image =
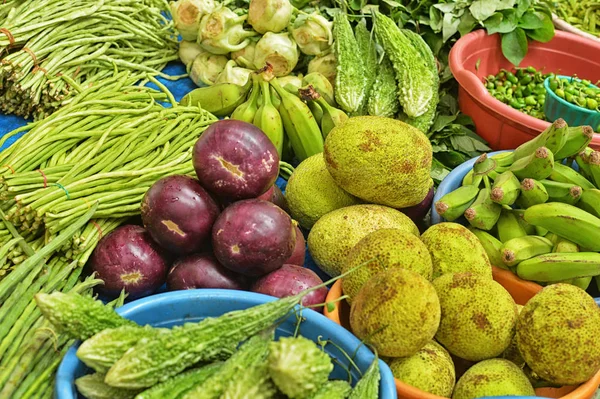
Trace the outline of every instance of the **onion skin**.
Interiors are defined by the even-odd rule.
[[[254,199],[235,202],[222,212],[213,227],[212,237],[214,254],[221,264],[232,271],[248,276],[261,276],[279,268],[293,253],[296,237],[295,229],[291,218],[282,209],[267,201]]]
[[[161,179],[154,183],[146,193],[142,201],[141,212],[144,226],[157,243],[174,254],[183,255],[200,251],[210,239],[212,227],[220,212],[219,206],[197,180],[188,176],[178,175],[173,175]]]
[[[431,207],[434,196],[434,191],[433,186],[429,191],[424,199],[418,204],[410,207],[399,209],[403,213],[416,223],[417,223],[423,220],[429,211]]]
[[[91,270],[96,273],[97,278],[102,279],[105,284],[98,287],[98,291],[111,297],[117,297],[123,288],[129,295],[129,298],[138,298],[151,294],[164,284],[170,264],[169,255],[154,242],[146,230],[140,226],[132,225],[126,225],[118,228],[100,240],[91,257]]]
[[[237,274],[222,266],[217,260],[212,253],[201,253],[199,254],[192,254],[178,260],[168,274],[167,281],[167,286],[168,290],[179,290],[205,288],[221,289],[244,290],[248,288],[249,284],[247,278],[241,275]]]
[[[300,266],[284,264],[281,268],[258,279],[252,286],[251,291],[281,298],[295,295],[301,292],[323,283],[316,273],[309,269]],[[309,306],[324,303],[328,292],[327,287],[322,287],[304,296],[301,302],[303,306]],[[312,309],[318,311],[322,311],[322,307]]]
[[[255,198],[266,192],[276,181],[279,171],[279,157],[275,147],[267,136],[258,128],[250,123],[234,120],[221,120],[210,125],[195,144],[192,156],[195,170],[201,185],[221,199],[230,200],[237,200]]]
[[[296,240],[293,253],[286,261],[285,264],[289,264],[294,265],[303,266],[305,261],[306,247],[306,242],[302,232],[296,224],[295,228],[296,232]]]

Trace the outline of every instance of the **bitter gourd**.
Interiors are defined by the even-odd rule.
[[[347,381],[341,380],[332,380],[324,384],[310,399],[346,399],[352,390],[351,385]]]
[[[379,382],[380,378],[379,359],[375,355],[375,359],[357,383],[350,394],[349,399],[379,399]]]
[[[75,380],[75,384],[79,392],[88,399],[133,399],[139,392],[139,390],[133,390],[111,387],[104,382],[104,374],[98,373],[86,375]]]
[[[233,380],[239,378],[250,369],[264,363],[269,350],[269,344],[272,340],[274,336],[273,329],[268,331],[264,331],[253,336],[240,346],[239,350],[235,353],[224,363],[220,369],[204,382],[193,389],[186,394],[182,399],[219,399]]]
[[[426,113],[430,103],[438,91],[436,83],[437,72],[433,75],[427,58],[423,57],[420,49],[416,48],[412,40],[388,17],[377,11],[373,11],[375,33],[378,41],[393,64],[399,89],[399,101],[407,115],[413,119]]]
[[[369,114],[373,116],[392,117],[399,111],[399,103],[396,82],[393,67],[389,59],[385,56],[378,65],[378,70],[376,79],[370,97],[369,95],[367,110]]]
[[[120,316],[110,307],[105,305],[100,301],[87,296],[83,296],[75,293],[65,293],[55,292],[51,294],[38,293],[35,297],[36,303],[44,316],[53,326],[72,337],[83,341],[103,330],[127,325],[136,326],[137,324]]]
[[[180,399],[188,392],[196,386],[200,385],[217,372],[221,367],[223,363],[216,362],[211,364],[196,368],[177,375],[138,394],[134,399]]]
[[[274,384],[270,378],[267,364],[265,359],[262,363],[248,369],[238,377],[234,378],[227,387],[220,399],[273,399],[277,397],[278,392]]]
[[[339,10],[334,16],[333,34],[335,39],[333,46],[337,62],[335,82],[335,98],[338,105],[345,111],[349,113],[353,113],[359,110],[363,103],[365,95],[366,81],[364,62],[361,58],[360,51],[358,44],[347,16],[343,11]]]
[[[406,122],[426,133],[427,133],[433,122],[436,114],[437,106],[439,102],[439,77],[438,70],[434,55],[428,45],[419,34],[405,29],[400,30],[411,42],[418,51],[423,59],[424,59],[432,77],[433,77],[433,82],[431,83],[436,89],[433,97],[429,103],[426,112],[422,115],[414,118],[409,117]]]
[[[157,329],[150,326],[139,326],[125,325],[120,327],[110,329],[106,329],[102,331],[83,342],[76,352],[77,357],[85,364],[98,372],[106,373],[114,363],[120,359],[128,350],[132,348],[141,340],[145,338],[152,337],[159,333],[169,331],[166,329]]]
[[[169,333],[161,334],[147,340],[143,345],[139,344],[127,353],[112,366],[106,377],[106,382],[113,386],[129,388],[140,388],[149,387],[173,376],[201,361],[209,361],[226,353],[232,353],[238,344],[249,337],[271,326],[280,319],[286,316],[301,300],[309,291],[305,291],[300,294],[253,307],[245,310],[229,312],[217,318],[207,318],[200,322],[173,328]]]
[[[368,101],[372,93],[373,86],[376,80],[378,65],[375,41],[371,34],[367,28],[366,20],[362,19],[355,27],[354,32],[357,43],[359,48],[360,56],[363,61],[365,77],[365,92],[361,106],[357,114],[365,115]]]
[[[278,388],[291,399],[303,399],[311,396],[328,381],[328,377],[333,369],[333,364],[329,355],[324,352],[311,340],[300,337],[282,337],[279,341],[271,343],[268,359],[269,373]]]

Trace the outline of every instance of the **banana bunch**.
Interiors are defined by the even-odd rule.
[[[600,153],[588,147],[594,133],[590,126],[568,127],[564,120],[559,119],[534,139],[519,146],[515,151],[489,156],[485,153],[476,160],[471,171],[463,178],[462,186],[442,197],[435,205],[437,212],[448,221],[455,221],[463,216],[470,229],[478,238],[493,265],[515,272],[521,278],[543,284],[562,282],[573,284],[586,290],[594,276],[600,288],[600,204]]]
[[[281,159],[291,161],[294,156],[300,161],[323,151],[324,139],[333,128],[342,124],[348,119],[348,115],[336,107],[332,85],[325,76],[319,73],[312,73],[289,82],[275,77],[272,72],[272,68],[268,65],[264,68],[251,74],[247,84],[243,86],[231,83],[220,83],[196,89],[186,95],[180,102],[184,105],[190,104],[197,105],[219,117],[227,117],[253,124],[261,129],[271,140],[277,149]],[[299,80],[304,86],[298,84]]]

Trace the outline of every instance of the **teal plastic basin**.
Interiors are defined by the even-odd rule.
[[[545,115],[551,123],[560,118],[563,118],[569,126],[579,126],[588,125],[592,127],[596,133],[599,131],[600,123],[600,112],[581,107],[571,103],[559,97],[550,89],[549,85],[550,77],[544,81],[544,86],[546,90],[546,94],[544,108]],[[567,76],[558,75],[557,79],[566,79],[580,81],[580,79]],[[593,84],[589,87],[596,87]]]

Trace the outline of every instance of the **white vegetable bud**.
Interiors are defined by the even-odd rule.
[[[249,79],[252,70],[244,68],[238,67],[235,61],[229,60],[226,65],[224,69],[215,80],[215,84],[220,83],[232,83],[236,84],[240,86],[245,86]]]
[[[215,8],[214,0],[180,0],[170,3],[171,12],[175,25],[175,27],[184,40],[191,41],[196,41],[201,18],[206,14],[211,13]]]
[[[337,60],[333,51],[327,55],[316,57],[309,62],[308,67],[308,74],[318,72],[325,76],[334,86],[335,79],[337,72]]]
[[[231,53],[231,58],[239,65],[246,68],[253,69],[253,70],[257,69],[254,63],[255,55],[255,51],[257,40],[251,39],[248,45],[242,49]]]
[[[267,63],[271,65],[273,69],[273,74],[278,77],[289,75],[298,63],[299,55],[296,44],[289,33],[277,33],[267,32],[259,41],[256,46],[254,63],[258,69],[263,68]]]
[[[317,14],[311,14],[307,15],[301,15],[294,21],[291,32],[294,39],[303,53],[309,55],[319,55],[330,48],[333,42],[332,28],[333,24],[322,16]]]
[[[205,52],[196,42],[187,41],[183,41],[179,43],[179,57],[182,63],[187,67],[191,65],[198,55]]]
[[[228,61],[227,57],[220,55],[216,55],[206,52],[204,52],[196,57],[196,58],[192,64],[189,72],[190,78],[199,86],[203,83],[206,85],[213,85],[220,74],[225,68]]]
[[[262,34],[269,32],[277,33],[283,31],[289,24],[292,14],[293,8],[289,0],[250,0],[248,15],[248,22],[256,31]]]
[[[223,7],[203,17],[200,23],[200,29],[198,37],[198,43],[206,50],[214,54],[226,54],[235,51],[241,50],[249,44],[249,38],[258,34],[253,31],[247,31],[242,28],[247,16],[239,16],[226,7]]]

